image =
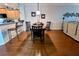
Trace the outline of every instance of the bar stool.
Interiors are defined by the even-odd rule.
[[[8,29],[9,37],[10,40],[12,36],[10,33],[10,31],[15,31],[16,33],[16,35],[19,41],[18,30],[17,32],[18,28],[18,25],[17,27],[18,22],[16,22],[15,25],[15,27]]]

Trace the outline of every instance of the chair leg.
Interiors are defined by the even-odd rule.
[[[32,32],[31,34],[31,40],[35,41],[34,40],[34,36]]]
[[[11,39],[11,35],[9,30],[8,33],[9,39]]]
[[[42,43],[44,40],[42,36],[41,39]]]
[[[42,34],[42,40],[43,42],[45,38],[44,37],[44,31]]]
[[[31,31],[31,41],[33,38],[32,32]]]
[[[31,33],[31,40],[33,40],[33,35]]]
[[[19,41],[19,39],[18,32],[16,28],[16,34]]]

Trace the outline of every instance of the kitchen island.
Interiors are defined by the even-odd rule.
[[[11,27],[15,27],[15,23],[0,23],[0,46],[5,44],[6,43],[10,40],[9,37],[8,29],[13,28]]]

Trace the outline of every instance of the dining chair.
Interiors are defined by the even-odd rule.
[[[50,30],[51,22],[49,20],[46,24],[46,30],[50,31],[48,30]]]
[[[30,31],[30,28],[31,26],[29,21],[26,21],[26,31]]]
[[[33,40],[37,38],[38,38],[42,39],[40,40],[45,39],[43,38],[44,36],[43,32],[44,34],[42,26],[32,26],[31,33],[31,37]]]

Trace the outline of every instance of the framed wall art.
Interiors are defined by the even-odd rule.
[[[31,12],[31,16],[34,17],[36,16],[36,12]]]
[[[45,14],[41,14],[41,19],[45,19]]]

